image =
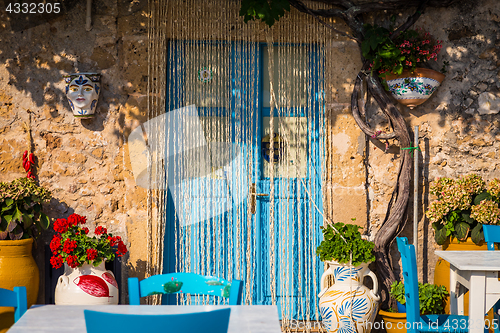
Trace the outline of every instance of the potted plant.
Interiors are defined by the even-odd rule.
[[[482,229],[482,224],[498,224],[500,220],[500,179],[494,179],[486,183],[478,174],[468,174],[455,179],[443,177],[430,183],[430,193],[435,196],[426,212],[426,216],[432,224],[435,233],[434,237],[437,244],[442,245],[443,250],[487,250]],[[435,266],[434,283],[449,287],[449,262],[439,258]],[[464,299],[466,315],[468,310],[468,293]],[[445,309],[448,310],[448,304]]]
[[[385,323],[384,327],[388,333],[406,332],[406,311],[405,307],[406,301],[405,294],[404,283],[396,281],[391,286],[390,295],[397,301],[398,307],[398,312],[385,311],[381,310],[379,312]],[[424,315],[429,314],[444,314],[446,301],[449,295],[446,287],[434,284],[424,283],[426,284],[419,283],[419,292],[420,314]]]
[[[118,286],[112,272],[106,270],[103,262],[114,260],[116,256],[120,257],[127,253],[127,249],[120,236],[112,236],[105,227],[97,226],[92,234],[89,234],[89,229],[84,226],[86,218],[77,214],[72,214],[66,219],[62,218],[55,221],[53,227],[56,232],[51,241],[50,246],[53,255],[49,261],[54,268],[60,268],[64,263],[65,269],[64,274],[59,277],[55,292],[55,303],[64,305],[71,304],[118,304]]]
[[[37,301],[39,286],[39,270],[32,255],[32,247],[34,240],[42,230],[47,229],[50,222],[48,217],[44,214],[42,205],[50,200],[51,192],[40,186],[29,176],[20,178],[7,182],[0,182],[0,287],[11,290],[17,286],[25,286],[27,291],[28,308]],[[0,331],[14,323],[14,313],[12,308],[5,308],[1,310]]]
[[[323,324],[329,333],[339,330],[370,332],[374,318],[378,310],[378,303],[380,298],[377,294],[378,288],[377,276],[368,268],[368,264],[376,259],[373,253],[374,244],[367,240],[362,239],[359,226],[352,224],[335,223],[322,227],[324,239],[317,248],[317,256],[329,266],[321,278],[320,309]],[[373,281],[373,290],[363,285],[364,276],[370,276]],[[327,288],[327,279],[332,276],[335,283]]]
[[[428,62],[437,60],[437,56],[442,47],[441,41],[435,41],[430,33],[422,31],[421,29],[415,30],[410,29],[403,32],[391,40],[391,32],[387,29],[377,26],[365,25],[366,37],[362,44],[362,52],[364,57],[371,62],[371,71],[385,80],[385,86],[400,103],[411,108],[421,104],[430,97],[444,79],[444,75],[434,70],[422,67]]]
[[[484,240],[484,234],[482,230],[482,224],[500,224],[500,210],[499,206],[500,198],[500,179],[495,179],[491,180],[488,185],[479,175],[471,174],[456,179],[446,178],[439,178],[430,183],[430,193],[436,197],[430,204],[426,214],[435,231],[435,239],[437,244],[442,245],[456,238],[459,241],[466,241],[469,236],[473,244],[480,245]]]

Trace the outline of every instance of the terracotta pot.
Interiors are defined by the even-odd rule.
[[[13,290],[14,286],[25,286],[27,290],[27,294],[28,308],[36,302],[38,296],[39,284],[39,270],[32,255],[32,250],[33,238],[21,240],[0,240],[0,288]],[[13,308],[6,308],[2,307],[0,310],[0,332],[5,332],[14,322],[14,313]]]
[[[445,77],[444,75],[434,70],[423,68],[416,68],[413,73],[407,70],[403,71],[401,75],[387,74],[384,79],[386,82],[392,95],[402,104],[412,108],[425,102],[438,87]]]
[[[368,268],[368,264],[365,263],[355,267],[347,264],[340,264],[334,261],[329,261],[329,267],[323,274],[321,278],[321,289],[319,306],[323,323],[327,332],[358,332],[369,333],[372,327],[378,309],[378,305],[380,298],[378,295],[378,283],[375,274]],[[363,279],[366,275],[372,278],[374,286],[372,290],[363,285]],[[333,276],[335,283],[326,289],[326,281],[329,276]]]
[[[406,333],[406,313],[400,313],[390,312],[379,310],[379,313],[382,318],[384,322],[384,327],[387,333]]]
[[[65,272],[59,277],[55,292],[55,305],[95,305],[118,304],[119,298],[119,293],[116,281],[112,272],[105,269],[103,261],[98,267],[88,264],[84,264],[80,267],[72,268],[65,264]]]

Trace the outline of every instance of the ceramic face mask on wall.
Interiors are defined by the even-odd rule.
[[[71,74],[64,76],[66,85],[65,91],[71,108],[75,117],[80,118],[92,118],[94,115],[100,90],[100,74],[94,73],[77,73],[75,74]]]

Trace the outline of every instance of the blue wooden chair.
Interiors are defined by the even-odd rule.
[[[420,311],[417,266],[414,245],[408,244],[408,239],[405,237],[398,237],[397,240],[398,249],[401,255],[405,291],[406,303],[407,324],[406,325],[407,333],[428,332],[460,332],[467,333],[469,324],[468,316],[456,315],[437,315],[435,314],[421,315]],[[483,332],[488,333],[487,327]]]
[[[494,251],[495,249],[495,243],[500,243],[500,225],[488,225],[484,224],[483,227],[484,236],[485,240],[487,243],[488,250]]]
[[[131,314],[100,312],[89,310],[84,310],[84,313],[87,333],[108,333],[112,332],[129,333],[145,332],[152,333],[162,333],[166,332],[179,333],[197,333],[201,332],[214,333],[227,333],[231,308],[224,308],[224,309],[201,312],[178,314]]]
[[[484,238],[487,243],[487,247],[489,251],[495,251],[495,243],[500,243],[500,225],[488,225],[484,224],[483,226]],[[500,319],[499,311],[500,309],[500,301],[497,302],[493,307],[494,322],[498,324]],[[500,331],[499,325],[493,325],[494,331],[495,333],[499,333]]]
[[[0,307],[14,307],[14,321],[17,322],[22,315],[27,311],[27,296],[26,287],[22,286],[18,287],[14,287],[13,291],[6,289],[0,288]]]
[[[129,305],[140,305],[140,297],[158,294],[172,294],[181,293],[195,295],[210,295],[222,297],[228,299],[228,305],[241,305],[242,281],[238,280],[232,280],[232,283],[220,278],[209,276],[205,276],[193,273],[168,273],[170,274],[154,275],[139,282],[138,278],[128,278]]]

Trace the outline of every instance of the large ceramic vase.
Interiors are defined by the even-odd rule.
[[[39,286],[39,270],[32,255],[32,250],[33,238],[21,240],[0,240],[0,288],[13,290],[15,286],[25,286],[27,290],[27,294],[28,308],[37,301]],[[0,332],[5,332],[14,322],[14,312],[13,308],[0,307]]]
[[[321,278],[321,286],[320,301],[319,305],[323,323],[327,332],[331,333],[336,332],[347,332],[370,333],[376,315],[378,311],[378,306],[380,298],[378,295],[378,282],[374,273],[368,268],[368,264],[362,264],[356,267],[346,264],[340,264],[334,261],[326,262],[329,266]],[[373,290],[363,285],[363,278],[368,275],[373,281]],[[334,284],[328,288],[326,287],[329,276],[334,278]]]
[[[388,74],[384,78],[393,97],[397,99],[399,103],[410,107],[411,109],[425,102],[439,86],[445,77],[443,74],[433,70],[424,68],[417,68],[412,72],[407,70],[403,71],[401,75]]]
[[[103,261],[99,266],[95,267],[89,264],[84,264],[82,267],[72,268],[65,264],[65,272],[59,277],[55,292],[55,305],[95,305],[118,304],[119,300],[119,292],[117,283],[112,272],[105,269]]]

